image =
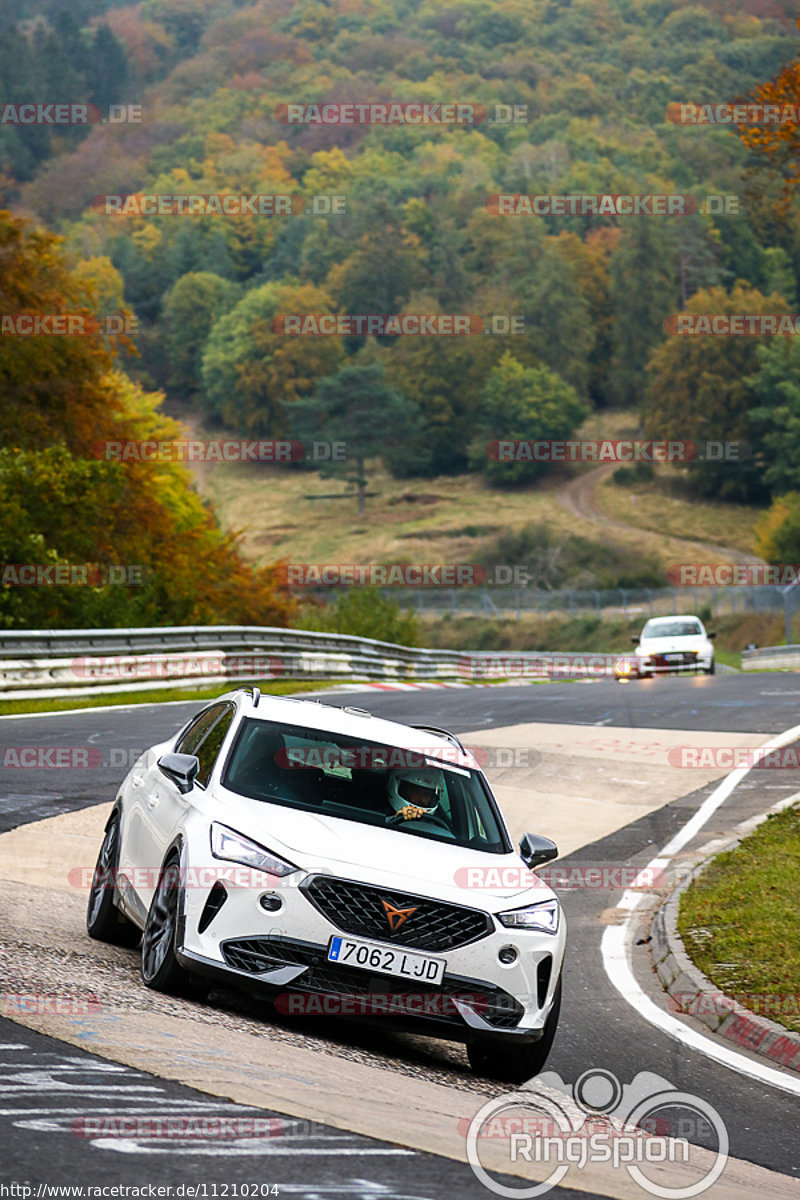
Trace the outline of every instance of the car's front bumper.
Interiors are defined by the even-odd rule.
[[[504,928],[492,917],[490,932],[467,944],[434,952],[408,944],[403,949],[447,960],[441,984],[428,985],[367,969],[327,961],[330,937],[346,932],[326,918],[298,885],[309,878],[303,873],[265,888],[238,885],[234,875],[222,904],[201,932],[210,888],[194,887],[185,889],[178,958],[186,968],[254,990],[268,990],[285,1014],[352,1017],[380,1021],[395,1027],[412,1028],[456,1040],[469,1040],[478,1034],[506,1035],[533,1041],[540,1038],[554,998],[562,966],[566,933],[562,912],[557,934]],[[282,901],[279,912],[266,912],[259,901],[266,892]],[[509,964],[499,962],[500,949],[515,948],[516,958]],[[398,948],[389,938],[380,943]]]
[[[702,655],[695,652],[682,652],[680,658],[669,658],[663,654],[635,655],[620,658],[614,665],[614,678],[621,679],[640,678],[655,675],[706,672],[710,669],[713,661],[713,655]]]

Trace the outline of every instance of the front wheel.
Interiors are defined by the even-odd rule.
[[[163,867],[147,916],[142,943],[141,975],[145,986],[160,992],[197,998],[205,990],[200,981],[196,981],[178,962],[175,951],[177,933],[180,891],[180,865],[177,857],[172,857]]]
[[[107,826],[97,859],[90,889],[86,917],[87,932],[91,938],[110,944],[132,948],[139,943],[141,931],[121,913],[114,903],[115,876],[118,868],[120,823],[119,816],[115,813]]]
[[[522,1084],[542,1071],[549,1055],[558,1024],[561,1002],[562,984],[559,978],[551,1009],[546,1021],[542,1036],[538,1041],[520,1045],[514,1037],[493,1037],[489,1035],[479,1038],[467,1045],[468,1060],[474,1074],[507,1083]]]
[[[709,665],[705,670],[705,673],[709,675],[715,675],[715,661],[712,659]]]

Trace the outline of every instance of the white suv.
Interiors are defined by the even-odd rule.
[[[387,722],[361,710],[306,700],[262,696],[256,689],[231,692],[203,708],[176,736],[146,751],[123,780],[106,827],[89,898],[87,925],[92,938],[134,946],[142,935],[142,975],[145,986],[174,993],[194,989],[206,978],[267,990],[280,1012],[375,1019],[466,1043],[472,1070],[511,1082],[523,1081],[542,1070],[557,1026],[566,930],[560,903],[533,869],[558,855],[554,843],[527,833],[517,855],[490,786],[472,755],[448,732]]]

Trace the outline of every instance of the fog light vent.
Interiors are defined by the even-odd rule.
[[[198,933],[204,933],[221,909],[228,897],[227,891],[222,883],[218,880],[212,887],[198,922]]]

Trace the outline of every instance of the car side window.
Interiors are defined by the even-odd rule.
[[[216,704],[201,712],[192,722],[182,736],[175,748],[174,752],[191,755],[195,754],[198,746],[222,714],[228,708],[228,704]]]
[[[225,738],[233,720],[235,709],[233,705],[226,706],[224,711],[194,752],[199,759],[200,765],[195,782],[203,787],[206,787]]]

